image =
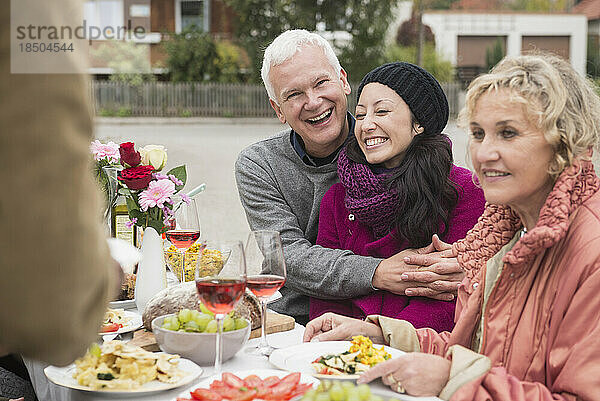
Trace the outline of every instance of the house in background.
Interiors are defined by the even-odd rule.
[[[234,11],[221,0],[86,0],[84,7],[84,18],[88,25],[97,26],[103,33],[92,40],[92,51],[97,50],[115,36],[119,27],[124,27],[127,33],[125,40],[132,42],[139,46],[143,46],[153,73],[159,73],[164,72],[162,61],[166,58],[160,42],[167,39],[169,33],[180,33],[186,26],[195,25],[218,39],[231,39],[234,31],[233,23],[235,16]],[[107,65],[107,60],[92,56],[90,72],[100,77],[113,73],[113,69]],[[144,34],[135,35],[131,33],[137,28],[140,33],[140,27],[144,29]]]
[[[579,14],[583,14],[587,17],[588,37],[588,58],[587,73],[596,76],[600,75],[600,0],[581,0],[573,7],[571,11]]]
[[[553,13],[549,14],[513,12],[452,11],[428,11],[423,14],[422,21],[431,28],[435,36],[436,51],[455,66],[458,79],[464,83],[470,82],[475,76],[487,71],[486,52],[493,47],[499,39],[505,55],[517,55],[536,50],[553,52],[569,60],[575,69],[584,75],[586,71],[587,23],[586,15],[580,14]]]

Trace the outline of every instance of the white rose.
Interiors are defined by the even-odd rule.
[[[161,171],[165,165],[167,161],[167,151],[164,146],[160,145],[147,145],[139,150],[142,165],[150,165],[157,171]]]

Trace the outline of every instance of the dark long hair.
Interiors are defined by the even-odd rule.
[[[432,235],[436,233],[442,238],[448,231],[449,218],[458,201],[458,193],[456,185],[449,177],[453,162],[451,143],[446,134],[430,134],[423,132],[413,138],[399,167],[395,169],[393,174],[387,182],[389,188],[397,188],[399,199],[398,209],[394,220],[394,225],[401,237],[397,240],[407,239],[410,247],[422,247],[430,244]],[[349,159],[357,163],[369,165],[355,137],[348,143],[346,151]],[[438,233],[441,224],[444,232]]]

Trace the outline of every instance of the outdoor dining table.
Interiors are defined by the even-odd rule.
[[[37,396],[40,401],[99,401],[120,399],[121,398],[98,392],[89,392],[71,389],[59,386],[49,382],[44,373],[45,364],[32,360],[25,359],[25,364],[29,372]],[[267,357],[249,354],[245,352],[245,348],[256,346],[261,338],[253,338],[231,359],[224,362],[222,367],[223,371],[270,369],[277,369],[269,361]],[[189,396],[189,391],[195,389],[202,380],[213,375],[214,368],[210,366],[202,366],[203,372],[201,376],[189,385],[155,393],[129,397],[126,399],[133,401],[175,401],[178,396]],[[267,336],[270,344],[277,348],[284,348],[302,343],[302,337],[304,330],[304,326],[296,324],[293,330],[271,334]],[[386,400],[392,398],[401,400],[442,401],[436,397],[411,397],[393,392],[379,380],[370,386]]]

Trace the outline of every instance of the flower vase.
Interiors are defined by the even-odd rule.
[[[136,277],[135,294],[135,302],[139,313],[143,313],[146,305],[151,298],[161,290],[166,288],[166,274],[162,238],[153,227],[147,227],[144,231],[141,248],[142,259],[139,263]]]

